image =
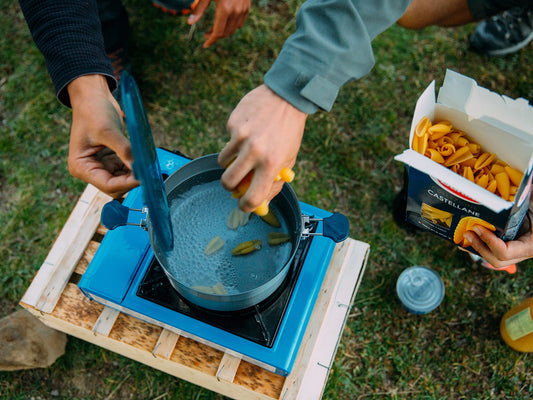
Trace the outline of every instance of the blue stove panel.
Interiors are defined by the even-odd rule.
[[[122,311],[148,321],[170,326],[217,345],[222,348],[231,350],[242,355],[251,362],[255,360],[264,365],[270,366],[272,370],[281,375],[287,375],[291,370],[336,244],[330,239],[319,236],[314,236],[307,255],[303,264],[273,346],[269,348],[255,343],[233,334],[139,297],[136,293],[154,255],[146,232],[135,226],[124,226],[107,233],[93,259],[79,282],[79,287],[87,296],[112,307],[115,306]],[[163,174],[169,175],[189,160],[164,150],[158,149],[158,157],[161,164]],[[123,204],[131,208],[143,208],[141,188],[136,188],[129,193]],[[300,202],[301,213],[319,218],[329,217],[331,213],[307,204]],[[318,232],[321,232],[322,224],[318,224]]]

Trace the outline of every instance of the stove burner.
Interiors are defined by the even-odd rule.
[[[292,262],[289,273],[280,287],[271,295],[260,303],[252,307],[242,310],[227,312],[208,310],[193,304],[182,297],[172,286],[157,259],[153,258],[137,290],[137,296],[216,327],[266,347],[272,347],[293,291],[297,279],[311,243],[312,237],[301,240]],[[312,227],[313,232],[316,228],[316,222]]]

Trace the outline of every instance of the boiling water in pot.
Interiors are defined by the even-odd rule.
[[[238,294],[252,290],[266,283],[278,274],[288,261],[292,250],[291,241],[275,246],[269,246],[266,235],[270,232],[288,232],[286,223],[274,206],[270,207],[281,223],[281,227],[277,228],[269,225],[253,213],[247,224],[234,230],[228,228],[227,222],[230,212],[237,206],[237,202],[221,185],[219,179],[211,182],[194,185],[188,190],[174,198],[169,198],[169,204],[174,236],[174,247],[168,258],[167,270],[182,284],[189,287],[212,286],[222,283],[227,294]],[[242,242],[257,239],[262,241],[262,249],[243,256],[233,256],[230,251]],[[218,234],[225,242],[224,247],[214,254],[206,255],[204,251],[209,242]]]

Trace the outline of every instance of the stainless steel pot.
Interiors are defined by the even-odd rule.
[[[132,77],[123,73],[121,80],[123,103],[135,161],[133,166],[136,177],[140,180],[145,204],[146,220],[141,225],[148,231],[150,242],[156,257],[175,290],[191,303],[207,309],[219,311],[235,311],[254,306],[268,297],[280,286],[290,270],[292,260],[301,240],[310,235],[308,226],[313,218],[302,216],[298,200],[292,188],[286,183],[279,194],[271,201],[270,207],[279,221],[279,227],[273,227],[255,215],[236,229],[227,228],[227,220],[231,210],[237,207],[237,202],[221,185],[220,178],[224,170],[217,163],[217,154],[208,155],[191,161],[177,170],[163,182],[153,140],[136,85]],[[110,230],[127,223],[129,210],[116,201],[105,204],[102,214],[102,223]],[[334,214],[324,221],[323,234],[338,242],[348,237],[348,221],[342,214]],[[253,239],[262,241],[262,249],[246,255],[236,256],[231,253],[231,249],[238,244]],[[278,246],[267,245],[266,235],[272,232],[283,232],[290,235],[290,240]],[[220,236],[226,245],[216,254],[206,254],[204,250],[209,241],[216,236]]]

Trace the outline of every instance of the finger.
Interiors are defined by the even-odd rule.
[[[132,168],[132,164],[134,160],[130,141],[119,131],[114,130],[105,132],[106,136],[105,141],[105,145],[114,152],[127,167],[131,170]]]
[[[507,250],[507,246],[505,242],[499,238],[491,231],[481,226],[477,225],[472,228],[476,235],[489,250],[496,254],[504,254]]]
[[[226,168],[236,159],[238,155],[239,143],[235,140],[230,140],[219,153],[217,161],[222,168]]]
[[[233,191],[239,184],[253,169],[253,165],[251,161],[247,161],[244,157],[236,157],[226,169],[221,178],[222,185],[226,190]]]
[[[211,0],[200,0],[194,10],[192,14],[188,17],[187,22],[190,26],[198,22],[203,16],[204,15],[207,8],[211,2]]]
[[[224,37],[223,33],[225,28],[226,20],[222,21],[221,22],[219,18],[217,18],[212,28],[209,32],[205,34],[206,40],[203,45],[204,49],[209,47],[213,44],[219,39]]]
[[[276,174],[266,169],[255,169],[252,181],[248,190],[239,200],[239,207],[244,211],[249,212],[254,210],[262,204],[266,199],[270,200],[272,197],[268,196],[273,192],[273,185]],[[278,193],[272,193],[274,195]]]
[[[496,237],[500,241],[503,243],[504,250],[502,253],[501,247],[499,243],[497,245],[500,253],[496,253],[489,247],[485,241],[481,239],[478,235],[470,231],[466,231],[464,236],[471,244],[474,249],[478,252],[481,257],[495,268],[500,268],[515,264],[526,259],[522,257],[516,258],[517,257],[501,256],[507,251],[507,247],[505,243]],[[485,239],[492,242],[492,238],[488,238],[485,234]]]

